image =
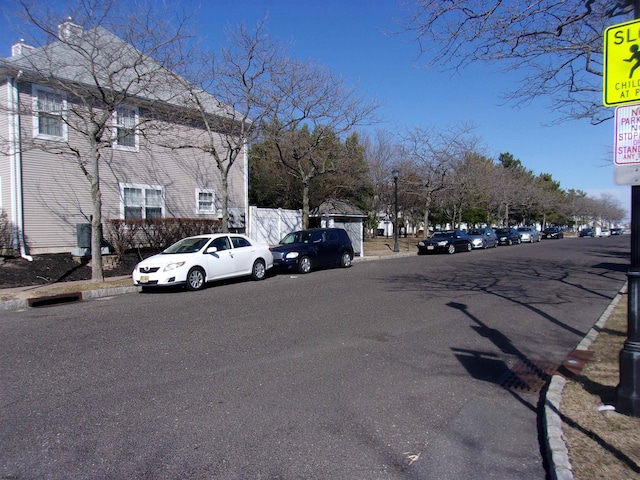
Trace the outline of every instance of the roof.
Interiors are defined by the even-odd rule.
[[[367,214],[356,206],[345,200],[333,199],[328,199],[310,213],[310,216],[317,217],[327,216],[336,217],[345,217],[366,218]]]
[[[94,88],[98,86],[116,91],[125,91],[127,96],[178,106],[187,106],[189,89],[196,93],[208,113],[216,115],[233,113],[232,109],[222,105],[209,93],[192,85],[185,79],[167,69],[160,63],[102,27],[98,27],[84,31],[78,25],[74,35],[65,35],[64,40],[58,40],[37,48],[22,48],[20,54],[6,58],[0,58],[0,72],[14,77],[21,71],[26,80],[35,81],[54,78],[58,81]]]

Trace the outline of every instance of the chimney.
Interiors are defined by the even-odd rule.
[[[27,44],[24,39],[20,39],[20,41],[11,46],[11,56],[14,57],[29,53],[36,48]]]
[[[58,38],[63,41],[69,40],[73,37],[79,36],[83,31],[83,27],[73,22],[71,17],[67,17],[69,18],[58,26]]]

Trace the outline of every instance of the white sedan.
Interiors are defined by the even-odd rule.
[[[202,235],[185,238],[172,245],[161,253],[148,258],[136,265],[132,275],[134,285],[146,288],[185,284],[188,290],[198,290],[203,288],[206,282],[248,275],[257,280],[265,279],[267,271],[273,266],[273,257],[268,245],[255,242],[244,235],[223,233],[219,234]]]

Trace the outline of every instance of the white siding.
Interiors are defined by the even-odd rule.
[[[199,188],[213,189],[216,193],[216,206],[220,209],[221,189],[220,174],[212,157],[198,150],[173,150],[148,145],[141,135],[139,152],[125,151],[107,148],[102,151],[103,156],[100,166],[103,221],[110,218],[120,218],[120,183],[160,185],[165,189],[165,212],[167,217],[212,218],[212,215],[197,214],[194,193]],[[56,154],[39,149],[31,148],[23,153],[23,168],[25,235],[30,253],[68,251],[76,246],[76,224],[89,222],[92,211],[89,181],[83,174],[75,158],[70,154]],[[229,206],[245,208],[246,176],[243,171],[244,159],[239,157],[237,164],[232,167],[229,182]],[[69,128],[69,139],[71,144],[77,146],[87,145],[86,138]],[[21,103],[30,102],[30,85],[21,85]],[[31,121],[22,118],[23,138],[31,138]],[[0,157],[0,162],[6,162],[4,158]],[[4,176],[0,166],[0,176]]]

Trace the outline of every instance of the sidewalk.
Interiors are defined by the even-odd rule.
[[[141,289],[133,285],[130,276],[106,277],[104,282],[96,283],[89,281],[62,282],[44,285],[19,287],[0,289],[0,310],[19,310],[34,306],[43,306],[47,304],[66,303],[92,298],[96,298],[136,292]]]

